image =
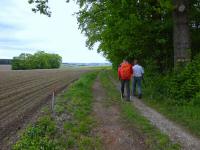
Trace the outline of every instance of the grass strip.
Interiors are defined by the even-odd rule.
[[[145,103],[159,112],[171,120],[179,124],[191,133],[199,137],[200,137],[200,110],[198,104],[197,106],[190,104],[177,105],[171,104],[172,99],[154,94],[155,95],[151,96],[154,91],[151,90],[153,89],[147,88],[145,89],[144,90],[144,99]]]
[[[56,113],[55,117],[51,117],[51,113],[50,113],[49,109],[45,108],[45,113],[34,125],[30,125],[25,131],[18,142],[11,148],[14,150],[53,150],[70,149],[89,150],[100,149],[100,142],[98,138],[91,135],[91,130],[95,125],[95,121],[91,115],[92,107],[92,98],[93,100],[92,91],[92,87],[93,83],[97,76],[97,72],[93,72],[82,76],[80,79],[70,86],[68,90],[60,94],[56,99],[55,111]]]
[[[117,90],[115,86],[111,81],[109,76],[110,76],[114,79],[116,79],[112,71],[106,71],[100,73],[100,79],[104,88],[106,89],[108,97],[109,100],[113,100],[109,103],[118,103],[121,109],[122,116],[123,120],[133,128],[138,130],[141,134],[145,136],[145,144],[147,144],[148,148],[148,149],[157,150],[176,150],[181,149],[179,144],[173,144],[170,140],[168,136],[160,132],[160,130],[153,126],[145,117],[141,116],[137,109],[132,105],[128,102],[122,102],[120,98],[120,94],[118,90]]]

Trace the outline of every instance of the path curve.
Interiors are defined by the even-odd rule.
[[[144,105],[143,101],[135,97],[132,99],[133,103],[132,104],[139,110],[141,114],[145,117],[154,125],[158,128],[164,133],[168,135],[173,142],[180,143],[182,147],[182,149],[187,150],[200,150],[200,140],[189,133],[183,129],[178,125],[168,119],[167,118],[145,104]],[[111,78],[110,78],[113,82],[113,83],[119,91],[120,89],[120,84],[115,81]]]

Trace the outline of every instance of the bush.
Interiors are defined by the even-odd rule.
[[[190,103],[188,102],[194,101],[194,103],[197,103],[197,99],[199,98],[200,88],[200,55],[197,55],[193,61],[185,66],[185,68],[179,69],[164,76],[165,75],[160,75],[156,74],[148,76],[147,78],[147,82],[148,88],[147,86],[146,91],[151,91],[151,93],[155,93],[157,98],[159,97],[159,101],[165,97],[165,99],[169,98],[171,103],[178,105],[181,105],[185,103]]]
[[[191,104],[194,106],[200,106],[200,92],[198,92],[193,98],[191,101]]]
[[[48,69],[59,68],[62,62],[62,57],[57,54],[50,54],[44,52],[44,51],[40,51],[34,54],[35,55],[27,54],[23,53],[18,56],[19,57],[14,57],[12,63],[12,69],[15,70],[19,70],[36,69]]]
[[[169,78],[169,84],[168,89],[169,87],[170,96],[178,100],[179,99],[185,100],[187,102],[191,101],[191,99],[193,99],[198,92],[200,92],[200,72],[200,55],[198,55],[193,61],[186,66],[183,70],[176,72],[172,75],[171,80]]]
[[[56,125],[54,121],[49,117],[47,116],[45,116],[39,120],[35,125],[29,127],[18,142],[11,148],[14,150],[28,150],[26,149],[35,150],[40,150],[38,149],[45,150],[55,150],[57,145],[56,140],[51,138],[55,135],[56,131]]]

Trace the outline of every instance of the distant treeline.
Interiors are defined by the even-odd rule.
[[[7,65],[11,64],[11,61],[13,60],[9,59],[0,59],[0,66],[2,64],[3,65]]]
[[[59,68],[62,62],[62,57],[57,54],[52,54],[46,53],[43,51],[39,51],[32,55],[32,54],[23,53],[18,56],[19,57],[14,57],[11,64],[12,64],[12,69],[15,70],[20,70],[37,69],[48,69]]]

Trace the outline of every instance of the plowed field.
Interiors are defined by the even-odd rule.
[[[1,65],[0,63],[0,71],[7,71],[11,70],[11,65]]]
[[[20,124],[22,124],[27,118],[31,117],[34,113],[41,105],[46,103],[51,96],[53,91],[59,91],[81,76],[82,74],[87,72],[87,70],[34,70],[30,71],[0,71],[0,142],[11,132],[20,128]]]

